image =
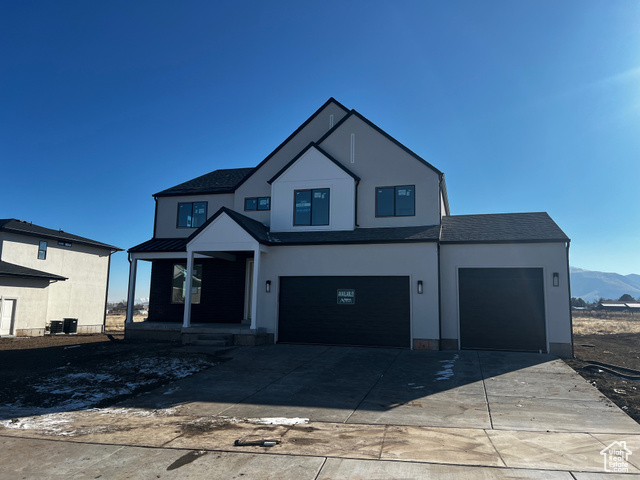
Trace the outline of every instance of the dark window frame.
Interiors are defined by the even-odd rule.
[[[294,190],[293,201],[293,227],[316,226],[329,226],[331,219],[330,209],[331,201],[331,189],[328,187],[321,187],[323,188],[300,189]],[[318,224],[314,224],[313,221],[314,192],[323,190],[327,190],[327,223]],[[309,223],[296,223],[296,194],[300,192],[311,192],[311,203],[309,215]]]
[[[208,215],[208,201],[196,201],[192,202],[179,202],[177,206],[176,228],[198,228],[207,221]],[[180,225],[180,209],[181,205],[191,205],[191,220],[192,226],[186,225]],[[200,225],[194,226],[193,224],[194,216],[193,212],[194,204],[204,204],[205,206],[204,219]]]
[[[72,247],[72,243],[70,242],[62,241],[58,241],[58,245],[61,246],[68,247]]]
[[[389,186],[375,187],[375,217],[378,218],[401,217],[408,217],[416,215],[415,190],[415,185],[399,185],[395,186]],[[396,213],[396,209],[398,193],[398,189],[402,189],[403,188],[413,188],[413,213],[401,215]],[[393,215],[379,215],[378,191],[382,190],[386,190],[388,189],[393,189],[394,193],[393,198]]]
[[[271,198],[270,196],[267,196],[263,197],[246,197],[244,200],[244,211],[270,211],[271,209]],[[256,202],[256,208],[247,208],[247,201],[252,201],[250,200],[255,200]],[[268,208],[260,208],[260,201],[263,200],[268,200]]]
[[[47,251],[48,243],[47,241],[39,241],[38,251],[37,258],[40,260],[46,260]],[[43,245],[44,243],[44,247],[43,249]]]

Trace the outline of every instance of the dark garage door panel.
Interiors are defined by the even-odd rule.
[[[302,343],[399,347],[410,347],[410,286],[409,277],[357,276],[324,276],[322,277],[280,277],[279,325],[278,340],[283,343]],[[355,289],[355,305],[337,305],[337,289]]]
[[[546,352],[546,339],[543,275],[542,268],[461,268],[459,272],[459,292],[461,347],[467,349],[511,350],[520,351]]]

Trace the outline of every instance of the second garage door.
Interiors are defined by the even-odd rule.
[[[320,277],[280,277],[279,319],[278,340],[283,343],[298,343],[344,345],[354,345],[409,348],[410,344],[410,286],[409,277],[399,276],[324,276]]]
[[[461,348],[468,349],[479,349],[546,352],[545,315],[543,273],[542,268],[460,268],[459,273],[460,336]]]

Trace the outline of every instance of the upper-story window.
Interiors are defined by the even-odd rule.
[[[58,241],[58,245],[61,246],[68,247],[72,247],[72,243],[71,242],[63,241]]]
[[[321,188],[323,189],[294,190],[294,226],[312,226],[329,225],[329,212],[330,188]]]
[[[47,241],[40,241],[39,244],[38,255],[38,259],[44,260],[46,259],[47,247]]]
[[[207,221],[207,202],[193,202],[189,203],[178,203],[178,217],[177,226],[184,228],[196,228],[201,226]]]
[[[251,198],[245,198],[245,202],[244,211],[266,211],[270,210],[270,203],[271,197],[253,197]]]
[[[379,187],[376,188],[376,217],[401,216],[415,216],[415,186],[411,185],[405,185],[407,186]]]

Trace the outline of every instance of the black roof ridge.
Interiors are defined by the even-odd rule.
[[[348,113],[350,109],[348,109],[333,97],[331,97],[319,108],[292,133],[268,155],[254,168],[254,171],[249,174],[234,187],[233,191],[237,190],[237,189],[260,168],[266,163],[279,151],[294,137],[314,119],[327,107],[332,103],[336,105]]]
[[[251,174],[255,167],[241,167],[239,168],[231,168],[217,169],[203,174],[191,179],[185,181],[156,193],[151,196],[156,197],[181,196],[204,194],[202,193],[211,194],[216,194],[231,193],[235,190],[235,185],[225,187],[212,187],[208,190],[206,189],[191,193],[179,192],[172,192],[170,191],[181,186],[218,172],[238,172],[246,170],[244,178]],[[218,190],[212,190],[215,188]]]
[[[4,219],[0,220],[0,231],[4,231],[21,235],[49,238],[60,240],[64,240],[98,248],[101,248],[116,251],[122,251],[123,249],[101,242],[77,235],[61,230],[55,230],[25,221],[13,218],[9,219]],[[30,229],[26,229],[16,228],[15,224],[33,227]]]
[[[448,217],[461,217],[482,216],[486,216],[517,215],[540,214],[545,214],[550,217],[547,211],[536,211],[534,212],[514,212],[494,213],[490,213],[468,214],[452,215],[448,215]]]
[[[308,151],[312,148],[315,148],[323,155],[333,163],[357,181],[360,181],[360,178],[352,172],[345,166],[328,153],[323,149],[315,142],[312,141],[299,153],[269,180],[268,180],[267,184],[271,184],[287,170]]]

